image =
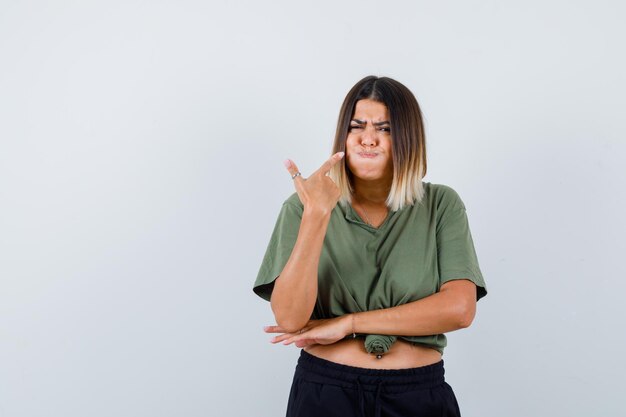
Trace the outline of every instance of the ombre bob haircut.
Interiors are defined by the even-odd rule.
[[[340,110],[332,154],[346,150],[346,141],[357,102],[363,99],[370,99],[384,104],[389,112],[392,143],[393,179],[386,203],[391,211],[397,211],[406,206],[410,206],[420,202],[424,194],[422,179],[426,174],[427,166],[423,120],[420,108],[415,97],[408,88],[399,82],[387,77],[368,76],[356,83],[348,93]],[[345,209],[352,199],[353,187],[352,175],[346,163],[346,157],[331,168],[329,175],[342,192],[339,202]]]

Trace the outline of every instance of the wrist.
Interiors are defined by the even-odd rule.
[[[352,337],[355,338],[356,338],[355,323],[355,313],[352,313],[351,316],[351,325]]]
[[[346,315],[344,331],[345,335],[354,338],[356,337],[355,326],[355,318],[354,320],[355,313],[351,313]]]
[[[317,207],[305,206],[303,210],[303,218],[305,217],[316,220],[326,221],[330,219],[331,214],[332,210],[328,210],[323,208]]]

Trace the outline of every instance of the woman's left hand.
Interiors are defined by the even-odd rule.
[[[352,324],[350,315],[346,315],[330,319],[310,320],[304,327],[297,332],[291,333],[285,333],[284,329],[279,326],[268,326],[264,327],[265,333],[284,333],[269,340],[273,343],[282,342],[285,346],[293,343],[300,348],[316,344],[321,344],[326,345],[334,343],[342,339],[347,335],[351,333],[351,326]]]

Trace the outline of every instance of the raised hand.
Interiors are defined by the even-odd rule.
[[[295,163],[288,159],[284,161],[285,166],[294,179],[295,188],[300,200],[304,206],[305,210],[312,210],[326,214],[330,213],[337,203],[341,195],[339,188],[328,175],[331,168],[344,157],[344,152],[338,152],[332,156],[317,170],[306,179],[302,177]]]

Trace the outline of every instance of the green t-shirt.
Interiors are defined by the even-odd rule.
[[[339,203],[332,211],[321,253],[318,270],[318,295],[311,319],[333,318],[350,313],[387,308],[418,300],[438,292],[443,283],[457,279],[469,279],[477,285],[477,301],[488,293],[481,273],[472,239],[465,207],[459,195],[449,186],[423,182],[425,194],[421,202],[390,213],[377,229],[365,223],[350,205],[345,210]],[[293,193],[283,204],[253,288],[256,294],[269,301],[275,280],[282,271],[296,242],[303,209],[297,193]],[[445,334],[424,336],[398,336],[409,341],[436,349],[442,353],[447,343]]]

